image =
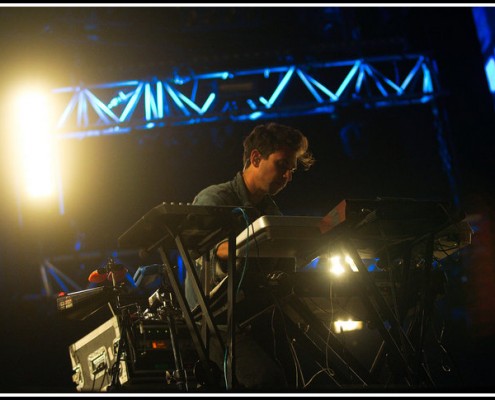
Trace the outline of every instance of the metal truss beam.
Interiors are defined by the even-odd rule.
[[[362,103],[366,108],[396,106],[430,102],[438,93],[435,64],[427,57],[422,55],[401,55],[338,61],[284,65],[254,69],[210,72],[182,76],[177,73],[165,78],[154,77],[148,80],[134,80],[86,86],[68,87],[52,90],[62,106],[56,132],[62,138],[80,138],[103,135],[128,133],[133,130],[146,130],[159,127],[228,120],[233,121],[253,120],[334,112],[337,106],[342,107],[355,103]]]

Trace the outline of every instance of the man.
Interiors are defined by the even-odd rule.
[[[227,182],[212,185],[200,191],[193,200],[193,205],[251,207],[258,211],[260,215],[281,215],[282,213],[272,198],[287,186],[298,166],[307,171],[315,161],[308,149],[308,140],[298,129],[272,122],[265,125],[257,125],[243,141],[243,170],[237,173],[233,179]],[[279,390],[287,386],[284,373],[275,360],[254,340],[251,332],[239,332],[236,336],[236,378],[242,387],[259,390]],[[225,277],[227,271],[228,241],[226,240],[218,244],[212,251],[211,259],[216,267],[215,276],[215,283]],[[212,360],[223,370],[224,357],[212,343]],[[197,302],[190,288],[190,281],[186,276],[186,297],[192,309]]]

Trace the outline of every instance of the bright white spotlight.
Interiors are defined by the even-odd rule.
[[[340,256],[333,256],[329,258],[330,264],[330,272],[336,275],[340,275],[345,272],[344,266],[342,265]]]
[[[13,133],[15,135],[18,151],[17,167],[21,170],[27,193],[34,197],[45,197],[55,194],[55,142],[50,132],[51,124],[51,116],[49,106],[47,99],[41,92],[33,91],[25,91],[17,97],[15,113],[15,129]]]
[[[346,255],[345,257],[345,261],[350,267],[353,272],[357,272],[359,271],[354,261],[350,256]]]
[[[346,270],[345,264],[346,266],[346,263],[353,272],[357,272],[358,270],[357,266],[356,266],[354,261],[350,256],[346,255],[344,257],[344,262],[341,261],[341,257],[340,255],[336,255],[336,256],[329,257],[330,268],[329,269],[330,272],[336,275],[340,275],[344,273]]]
[[[363,322],[361,321],[355,321],[350,319],[346,321],[338,320],[334,322],[334,331],[337,333],[352,331],[357,330],[361,330],[363,327]]]

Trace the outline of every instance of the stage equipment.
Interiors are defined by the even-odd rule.
[[[181,345],[186,375],[192,377],[194,365],[197,358],[192,347],[187,327],[182,323],[175,323],[173,327],[165,322],[155,314],[147,313],[140,315],[134,313],[129,325],[125,330],[121,329],[117,316],[111,318],[96,329],[69,346],[69,352],[73,373],[73,379],[78,392],[135,391],[148,391],[152,389],[156,391],[171,392],[183,390],[178,386],[173,384],[176,378],[176,372],[174,353],[174,346]],[[118,385],[114,381],[114,373],[118,373]],[[119,358],[119,346],[125,346]],[[122,341],[124,334],[127,340]]]
[[[140,266],[136,271],[134,275],[133,279],[137,287],[144,290],[151,286],[156,285],[160,285],[164,276],[164,266],[160,264],[153,264],[146,266]]]
[[[430,103],[438,96],[435,62],[425,55],[400,53],[395,55],[342,60],[283,65],[257,67],[253,69],[211,71],[178,77],[171,76],[159,81],[155,79],[137,79],[93,85],[57,88],[53,90],[65,108],[60,110],[58,126],[64,137],[81,139],[88,136],[129,133],[133,129],[149,129],[158,127],[200,123],[223,120],[234,121],[269,119],[300,115],[327,114],[335,112],[336,107],[345,107],[351,104],[362,103],[368,107],[376,104],[383,107]],[[195,88],[194,95],[190,93],[189,84]],[[226,90],[228,86],[233,86],[241,90]],[[147,110],[145,114],[135,112],[140,109]],[[69,132],[74,126],[78,126],[75,131]],[[126,120],[125,127],[119,122]],[[418,81],[422,84],[409,84]]]
[[[113,317],[99,327],[69,346],[69,354],[73,371],[72,377],[78,391],[105,391],[110,382],[110,376],[109,372],[112,366],[116,361],[116,351],[120,335],[118,327],[117,318]]]
[[[103,283],[106,279],[114,284],[122,282],[125,278],[129,270],[122,264],[117,264],[111,257],[105,267],[98,268],[91,273],[88,278],[89,282],[98,284]]]
[[[436,259],[441,259],[469,244],[472,232],[468,223],[464,221],[445,203],[432,201],[408,199],[388,199],[375,200],[363,199],[348,199],[341,202],[323,217],[299,216],[278,216],[266,215],[259,218],[237,236],[236,240],[238,257],[245,257],[247,249],[246,243],[249,235],[249,257],[288,257],[301,258],[298,266],[304,266],[305,261],[321,254],[329,240],[345,237],[352,241],[362,259],[380,258],[386,253],[390,255],[401,254],[403,249],[419,238],[430,233],[434,233],[435,244],[434,255]]]
[[[84,319],[103,307],[106,301],[115,317],[69,347],[69,351],[73,368],[73,379],[79,391],[126,391],[139,384],[139,390],[149,390],[150,385],[159,385],[153,389],[163,391],[186,391],[193,382],[193,370],[197,357],[191,341],[189,331],[182,318],[182,314],[173,302],[173,298],[163,281],[160,292],[156,292],[148,301],[152,307],[143,313],[139,304],[137,288],[126,286],[123,281],[117,286],[118,279],[115,273],[127,273],[127,269],[110,259],[106,268],[95,271],[92,275],[104,276],[103,282],[112,279],[112,286],[103,286],[78,292],[61,294],[57,299],[57,308],[71,319]]]
[[[117,264],[110,257],[106,265],[93,271],[87,279],[92,283],[104,283],[108,281],[109,285],[104,285],[97,287],[68,293],[64,292],[59,293],[56,300],[57,304],[57,310],[68,318],[83,320],[92,315],[103,307],[108,304],[118,307],[118,301],[120,296],[129,298],[132,297],[132,293],[123,281],[128,271],[126,267],[121,264]]]
[[[157,250],[162,258],[167,279],[182,312],[184,320],[189,330],[199,358],[198,373],[207,380],[201,383],[211,388],[218,385],[217,379],[218,373],[210,360],[207,347],[208,337],[214,335],[223,350],[228,349],[226,381],[227,390],[234,387],[235,367],[234,319],[235,289],[236,276],[235,265],[235,250],[229,251],[228,274],[231,278],[228,283],[228,302],[230,306],[228,312],[231,330],[228,334],[228,344],[224,341],[214,320],[205,293],[209,293],[209,288],[200,286],[200,281],[193,260],[203,257],[205,263],[208,263],[207,256],[210,250],[220,241],[228,237],[230,249],[235,249],[236,233],[240,231],[259,215],[254,209],[224,206],[204,206],[168,203],[164,202],[153,208],[118,238],[119,247],[139,249],[140,254],[145,255]],[[184,291],[177,275],[177,267],[172,261],[170,251],[178,251],[184,263],[187,273],[191,277],[192,287],[201,309],[203,331],[201,333],[185,297]],[[210,281],[208,276],[203,282]]]
[[[70,319],[84,320],[102,308],[110,302],[114,302],[118,294],[118,289],[113,287],[105,286],[98,287],[69,293],[61,292],[57,298],[56,297],[57,310],[63,315]]]
[[[424,351],[425,334],[429,326],[435,298],[443,292],[443,272],[433,264],[470,244],[472,231],[461,212],[443,202],[408,199],[362,199],[343,200],[323,218],[305,217],[262,216],[237,236],[237,256],[250,259],[268,257],[294,257],[297,261],[294,273],[266,273],[267,286],[277,295],[284,313],[298,326],[303,327],[302,332],[308,340],[309,352],[322,363],[328,360],[327,353],[331,353],[331,364],[336,375],[333,379],[342,385],[375,386],[387,382],[394,385],[415,386],[430,386],[434,384],[426,366]],[[381,338],[381,344],[371,365],[363,365],[330,329],[331,324],[342,315],[365,321]],[[347,273],[339,277],[331,276],[327,270],[314,271],[301,269],[307,262],[317,257],[329,257],[333,254],[347,255],[353,261],[356,272],[347,265]],[[381,267],[376,271],[369,271],[365,260],[374,259]],[[248,319],[241,322],[241,327],[250,323]]]
[[[172,288],[172,299],[177,301],[197,353],[204,376],[214,375],[206,344],[209,336],[214,334],[228,354],[227,389],[235,389],[235,344],[233,327],[230,332],[226,343],[219,334],[218,325],[220,320],[231,326],[245,327],[263,313],[278,306],[291,323],[290,334],[305,346],[305,353],[322,365],[326,365],[334,371],[331,383],[337,387],[381,387],[385,384],[409,387],[432,387],[434,383],[427,366],[424,351],[425,334],[431,321],[435,297],[442,292],[442,272],[434,264],[469,244],[472,233],[461,212],[444,202],[389,198],[385,199],[345,199],[323,217],[288,216],[257,216],[254,210],[231,207],[213,207],[162,203],[146,214],[119,238],[120,247],[134,248],[144,255],[158,249],[163,261],[163,269]],[[295,258],[294,268],[286,272],[257,269],[258,287],[277,299],[259,312],[238,321],[236,308],[242,307],[243,291],[236,292],[238,278],[235,266],[264,258]],[[364,363],[332,330],[331,325],[341,314],[360,318],[380,342],[370,364]],[[202,257],[209,272],[209,251],[226,236],[229,241],[229,251],[228,276],[212,289],[206,284],[201,288],[193,260]],[[178,250],[193,281],[193,286],[199,305],[192,311],[188,305],[169,253]],[[336,277],[325,271],[307,270],[307,262],[319,258],[323,259],[338,253],[353,263],[352,269],[348,260],[344,276]],[[150,299],[150,305],[163,303],[166,294],[157,291]],[[378,271],[368,271],[369,259],[377,260]],[[214,380],[201,383],[214,388]]]
[[[294,258],[296,267],[300,267],[305,265],[309,262],[308,255],[316,251],[325,243],[325,239],[322,234],[321,229],[322,217],[300,216],[289,216],[265,215],[257,219],[247,228],[242,231],[236,238],[236,255],[241,258],[250,257],[271,258],[275,257],[284,258]]]

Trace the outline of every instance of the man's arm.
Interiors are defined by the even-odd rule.
[[[194,199],[192,205],[218,206],[231,205],[224,192],[222,196],[219,192],[217,192],[210,190],[202,190]],[[214,255],[220,260],[225,261],[228,259],[228,240],[226,239],[217,244]]]

